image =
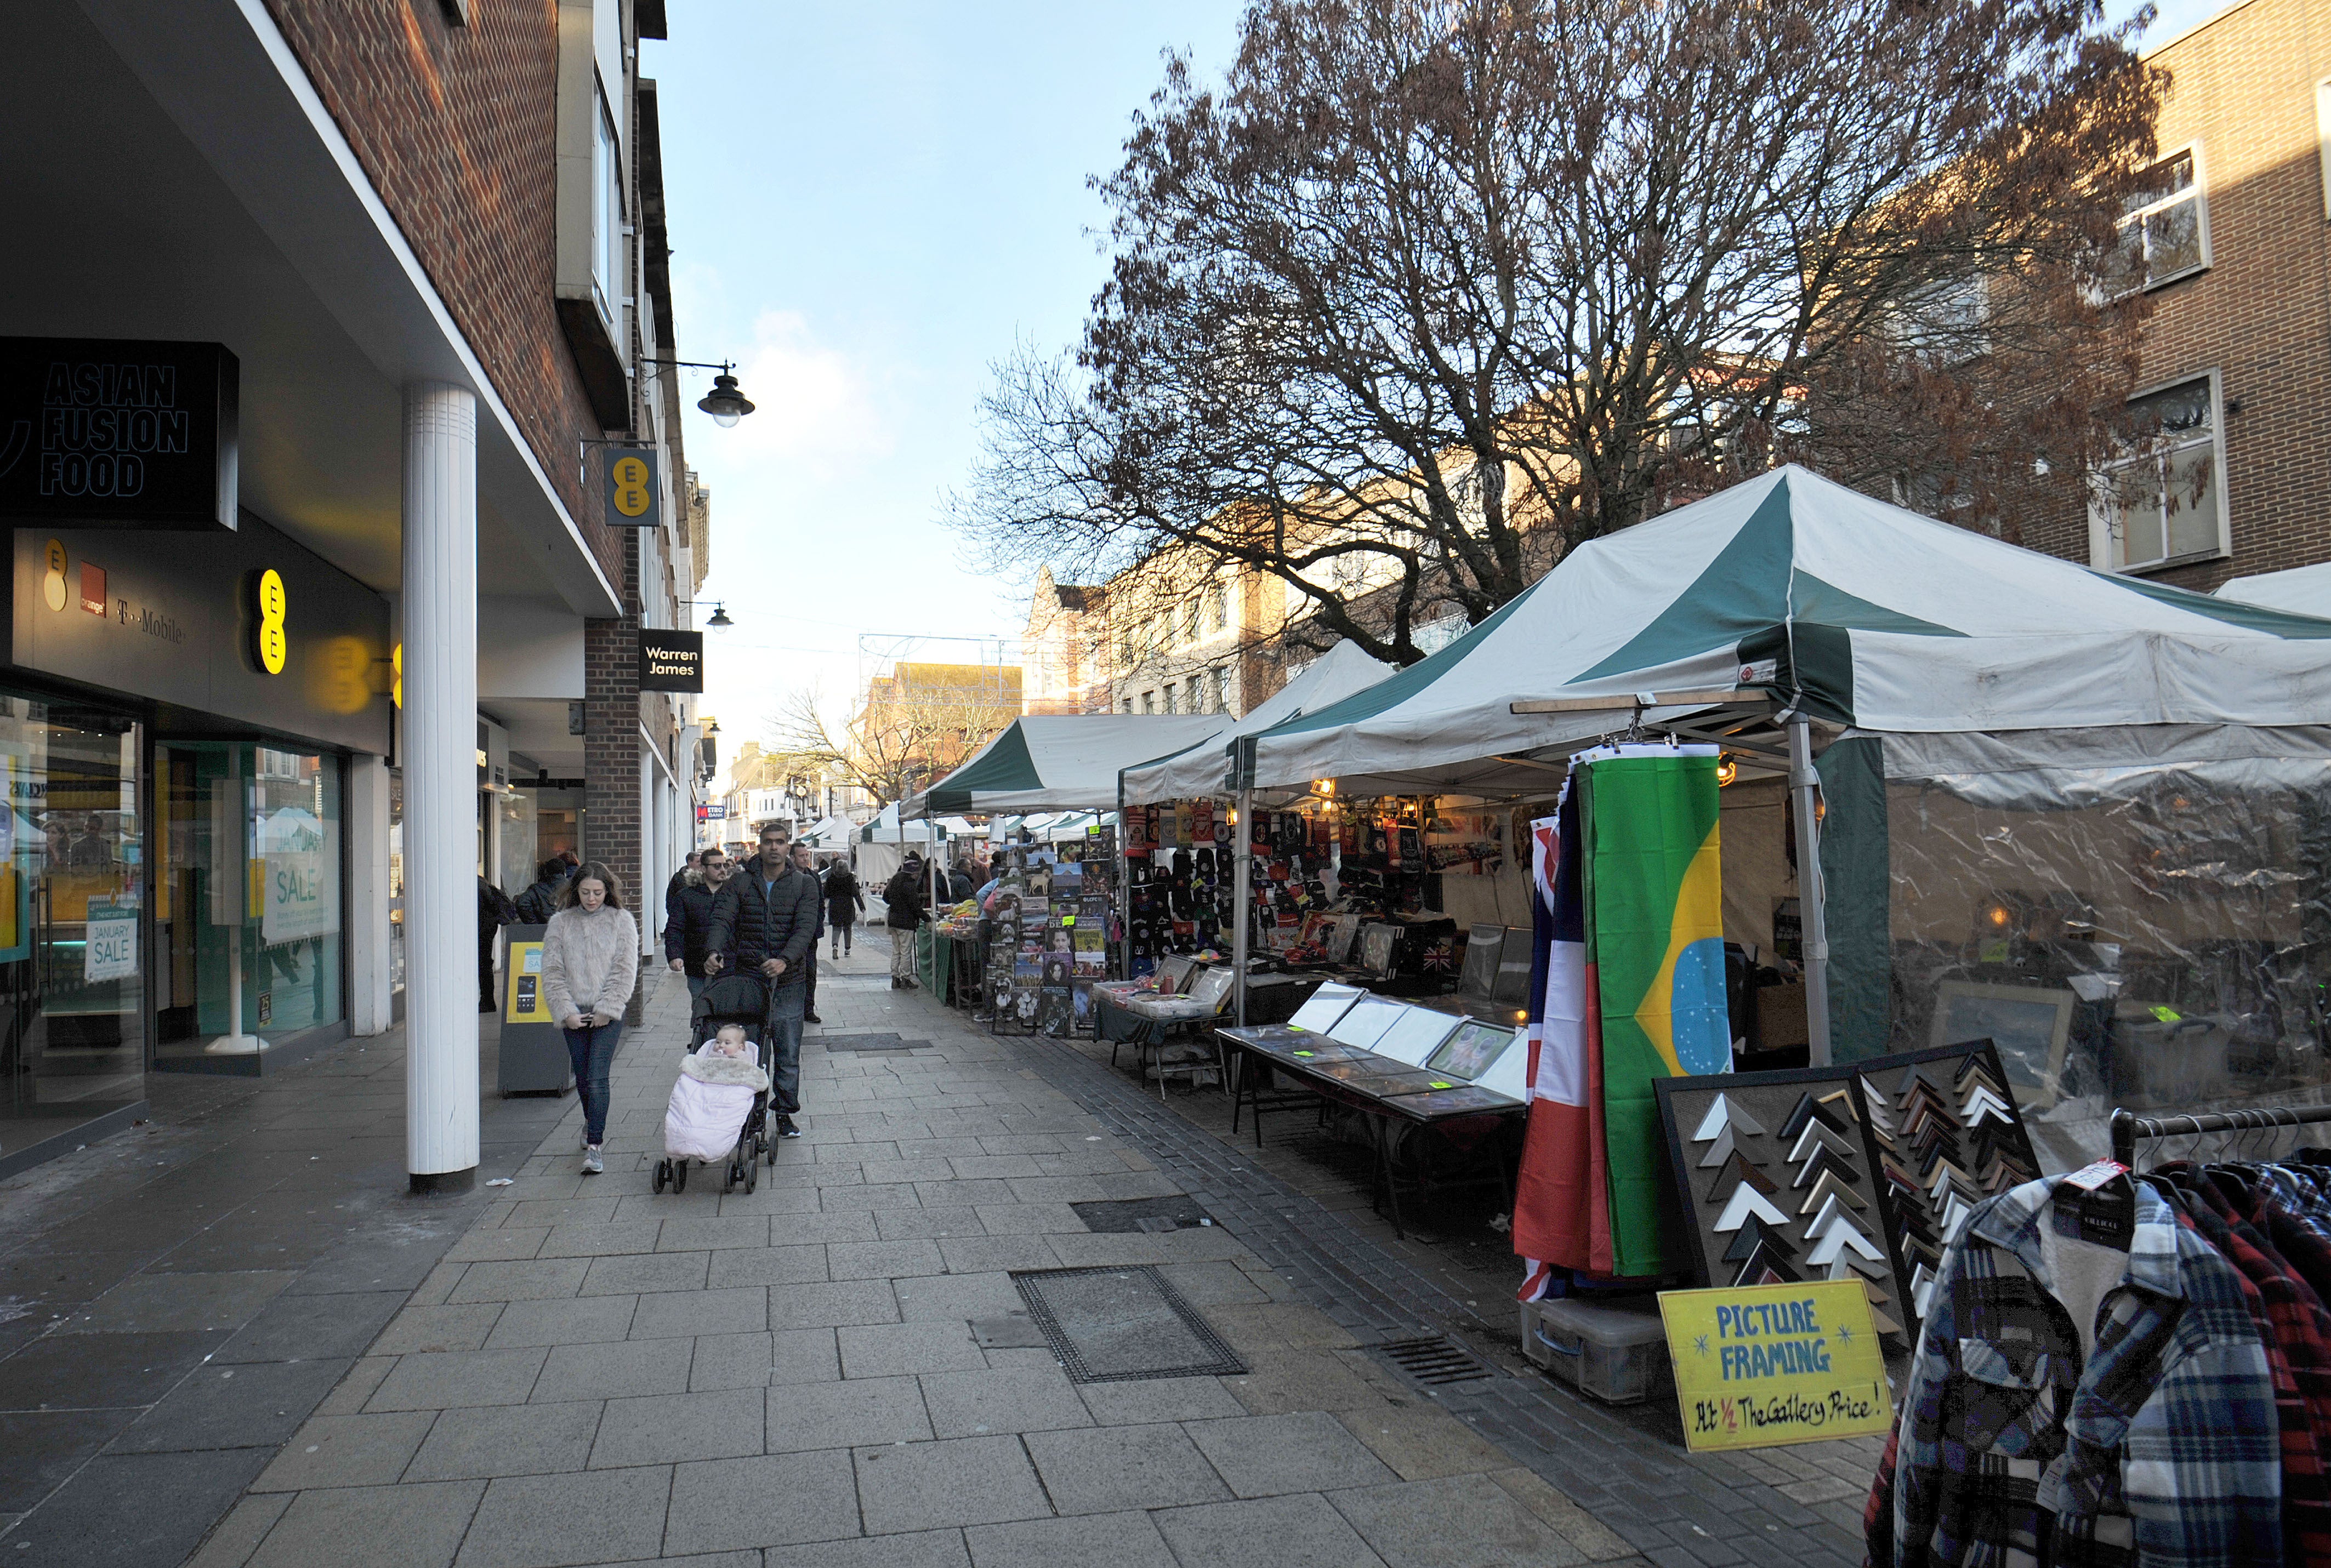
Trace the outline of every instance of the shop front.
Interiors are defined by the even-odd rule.
[[[24,528],[15,533],[8,668],[0,670],[0,771],[8,801],[0,849],[0,1174],[22,1168],[142,1115],[149,1073],[260,1074],[349,1032],[351,765],[366,770],[385,836],[391,731],[389,613],[384,598],[245,511],[236,531],[166,534]]]

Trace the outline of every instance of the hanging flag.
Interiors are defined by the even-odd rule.
[[[1613,1264],[1603,1122],[1601,1067],[1592,974],[1586,961],[1580,801],[1566,783],[1556,816],[1532,823],[1534,954],[1528,1007],[1527,1118],[1513,1218],[1513,1244],[1525,1261],[1526,1277],[1519,1297],[1527,1301],[1546,1295],[1555,1267],[1608,1275]]]
[[[1670,1189],[1652,1082],[1657,1078],[1727,1072],[1732,1066],[1724,972],[1716,747],[1655,746],[1606,747],[1574,764],[1574,777],[1583,782],[1586,958],[1598,1017],[1613,1271],[1628,1277],[1668,1272],[1685,1262],[1679,1212]]]

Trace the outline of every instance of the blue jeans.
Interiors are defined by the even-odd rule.
[[[602,1026],[564,1030],[574,1078],[585,1116],[585,1142],[595,1146],[603,1144],[610,1100],[609,1072],[624,1024],[620,1019]]]
[[[804,984],[778,985],[772,990],[767,1028],[774,1107],[778,1115],[792,1116],[799,1111],[800,1055],[807,988]]]
[[[684,1048],[692,1052],[701,1041],[699,1022],[703,1016],[702,996],[712,977],[696,974],[684,975],[691,1001],[690,1024]]]

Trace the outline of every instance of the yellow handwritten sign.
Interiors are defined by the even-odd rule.
[[[1883,1360],[1866,1292],[1857,1278],[1843,1280],[1662,1292],[1660,1297],[1688,1448],[1695,1451],[1763,1447],[1878,1434],[1889,1430],[1893,1415]]]

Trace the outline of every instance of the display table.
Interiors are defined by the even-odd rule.
[[[933,997],[950,1006],[961,1004],[957,988],[960,984],[966,991],[975,980],[982,957],[980,943],[976,936],[952,936],[939,927],[927,925],[917,929],[917,973],[919,984]]]
[[[1132,1047],[1145,1079],[1154,1060],[1156,1064],[1160,1098],[1166,1098],[1166,1079],[1175,1071],[1193,1078],[1200,1069],[1220,1069],[1220,1059],[1175,1067],[1164,1062],[1163,1050],[1176,1041],[1200,1036],[1220,1019],[1221,1003],[1198,1003],[1194,998],[1134,993],[1097,986],[1092,996],[1097,1038],[1111,1045],[1110,1065],[1114,1068],[1120,1047]]]
[[[1417,1142],[1417,1168],[1412,1174],[1400,1172],[1392,1156],[1400,1134],[1410,1129],[1435,1129],[1474,1117],[1519,1117],[1527,1112],[1522,1100],[1337,1041],[1320,1033],[1278,1025],[1217,1029],[1216,1037],[1236,1062],[1231,1075],[1234,1134],[1244,1113],[1254,1116],[1258,1148],[1262,1143],[1263,1112],[1329,1102],[1370,1117],[1380,1176],[1397,1235],[1405,1236],[1400,1202],[1403,1183],[1426,1197],[1433,1188],[1429,1141]],[[1302,1085],[1293,1092],[1266,1095],[1264,1084],[1274,1073]],[[1510,1193],[1511,1174],[1502,1169],[1495,1180]],[[1478,1179],[1440,1182],[1443,1187],[1475,1184]]]

